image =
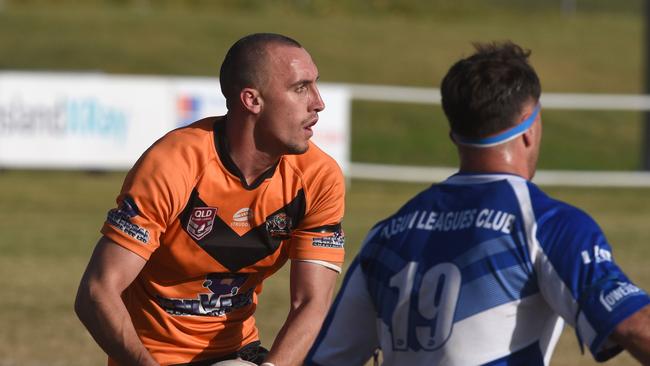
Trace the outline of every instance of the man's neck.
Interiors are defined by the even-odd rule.
[[[251,184],[259,177],[278,162],[281,156],[273,155],[260,150],[255,143],[253,129],[254,124],[249,121],[235,121],[232,116],[227,115],[225,118],[225,133],[228,143],[228,147],[226,152],[242,174],[247,184]]]
[[[521,155],[508,149],[495,149],[489,148],[485,149],[467,148],[461,148],[459,152],[460,160],[460,171],[470,173],[506,173],[520,176],[526,179],[532,179],[532,173],[530,172],[525,159],[521,159]]]

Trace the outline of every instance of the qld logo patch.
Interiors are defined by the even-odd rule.
[[[191,215],[186,228],[189,235],[196,240],[200,240],[210,233],[212,231],[215,218],[216,218],[217,208],[209,207],[196,207],[192,209]]]

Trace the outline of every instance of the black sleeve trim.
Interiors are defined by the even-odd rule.
[[[308,232],[323,233],[328,233],[328,232],[332,233],[341,231],[341,225],[339,222],[338,224],[332,225],[328,225],[312,228],[302,230]]]

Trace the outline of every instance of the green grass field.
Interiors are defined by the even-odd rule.
[[[105,357],[76,318],[72,309],[76,287],[98,235],[107,210],[112,207],[125,173],[93,174],[74,172],[3,171],[0,175],[0,285],[3,291],[0,301],[0,366],[16,365],[25,366],[48,365],[75,366],[103,364]],[[647,229],[647,219],[650,215],[650,189],[588,189],[554,188],[547,190],[552,194],[587,210],[599,221],[612,243],[617,261],[639,285],[650,289],[650,268],[646,265],[650,253],[650,233]],[[420,184],[401,184],[352,180],[347,197],[347,215],[344,223],[347,239],[347,264],[358,250],[359,244],[372,224],[395,211],[406,199],[428,186]],[[267,282],[261,298],[258,316],[263,341],[269,345],[286,316],[288,305],[287,271],[283,270]],[[562,339],[554,358],[553,365],[595,365],[589,357],[581,357],[573,334],[569,330]],[[612,365],[633,365],[628,356],[621,356],[608,363]]]
[[[577,12],[571,16],[560,12],[560,0],[533,2],[526,0],[393,0],[389,1],[319,0],[185,0],[0,0],[0,70],[97,71],[110,73],[217,76],[218,67],[228,46],[242,35],[260,31],[281,32],[299,39],[316,59],[322,81],[436,87],[453,61],[471,51],[471,42],[511,39],[533,50],[532,59],[546,92],[640,93],[642,89],[642,37],[641,0],[614,2],[606,0],[577,1]],[[125,173],[90,174],[77,172],[0,171],[0,319],[0,366],[74,365],[102,365],[105,357],[73,314],[72,305],[77,285],[108,209],[112,207]],[[452,166],[456,163],[455,152],[448,142],[445,120],[440,107],[355,101],[352,112],[352,161]],[[640,166],[641,118],[637,112],[545,111],[541,167],[547,169],[634,170]],[[650,189],[597,189],[551,188],[548,192],[592,213],[608,235],[618,262],[640,286],[650,289],[649,245]],[[427,186],[420,184],[401,184],[352,180],[348,193],[345,225],[347,237],[348,264],[369,226],[397,209],[409,197]],[[266,283],[258,315],[264,343],[269,345],[286,316],[288,291],[286,270],[280,272]],[[588,355],[581,356],[573,333],[567,330],[558,347],[552,365],[596,365]],[[606,364],[623,366],[636,364],[625,354]]]

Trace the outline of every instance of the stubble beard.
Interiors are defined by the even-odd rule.
[[[309,143],[307,142],[306,141],[304,145],[295,144],[291,144],[287,145],[287,155],[299,155],[303,154],[308,151],[309,147]]]

